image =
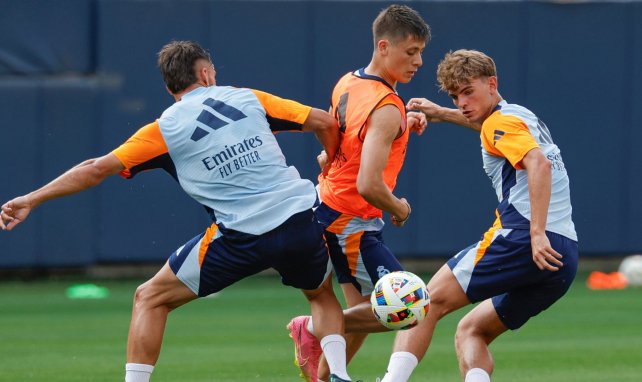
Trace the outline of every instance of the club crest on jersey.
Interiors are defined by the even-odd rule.
[[[391,272],[383,266],[381,265],[377,267],[378,277],[380,278]]]

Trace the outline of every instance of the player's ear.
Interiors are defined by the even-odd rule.
[[[203,60],[197,60],[196,64],[195,65],[195,69],[196,83],[200,85],[207,86],[211,85],[209,83],[208,69],[206,65],[201,61]]]
[[[387,52],[390,45],[390,42],[386,39],[382,39],[377,41],[377,51],[382,55],[387,55]]]
[[[492,92],[497,92],[498,86],[498,81],[496,76],[490,76],[489,78],[488,76],[488,81],[489,87]]]
[[[210,85],[209,82],[208,71],[206,67],[205,66],[201,66],[198,70],[198,81],[199,83],[203,83],[206,87]]]

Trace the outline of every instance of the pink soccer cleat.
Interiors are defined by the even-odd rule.
[[[317,382],[317,373],[320,356],[322,353],[319,340],[311,333],[307,329],[308,320],[312,317],[309,316],[299,316],[292,319],[286,327],[290,332],[289,336],[293,339],[295,347],[295,357],[294,364],[300,368],[301,372],[300,376],[308,382]]]

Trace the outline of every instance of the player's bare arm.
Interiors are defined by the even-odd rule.
[[[451,108],[443,107],[435,103],[424,98],[412,98],[407,104],[407,108],[410,110],[417,110],[422,112],[426,117],[428,123],[433,122],[446,122],[459,125],[477,131],[481,131],[481,124],[471,122],[462,114],[460,110]]]
[[[41,204],[49,200],[73,194],[95,186],[102,182],[106,178],[123,170],[125,166],[111,153],[101,157],[87,160],[73,167],[43,187],[28,194],[16,198],[5,203],[0,214],[0,228],[4,230],[11,230],[17,225],[24,221],[32,210]]]
[[[398,108],[392,105],[386,105],[373,112],[368,123],[361,156],[361,163],[357,179],[357,188],[360,195],[370,204],[382,210],[386,211],[392,215],[392,224],[401,227],[409,217],[411,209],[409,203],[403,198],[399,199],[390,192],[383,179],[383,175],[393,142],[400,132],[401,120],[401,113]]]
[[[563,264],[559,259],[563,257],[552,248],[549,240],[545,232],[546,224],[551,192],[551,166],[550,162],[543,154],[538,147],[529,151],[521,162],[527,171],[528,184],[531,207],[531,228],[530,228],[532,252],[533,260],[540,270],[557,271]]]
[[[320,109],[313,108],[304,123],[303,127],[303,131],[310,131],[314,132],[317,138],[323,146],[326,157],[326,162],[322,165],[322,170],[324,175],[328,173],[330,162],[327,158],[334,158],[340,143],[340,138],[337,121],[327,112]]]

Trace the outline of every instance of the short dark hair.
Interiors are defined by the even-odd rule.
[[[412,36],[418,40],[423,40],[427,43],[431,38],[430,28],[419,14],[418,12],[407,6],[394,4],[381,11],[374,21],[372,26],[374,42],[375,46],[380,39],[387,37],[394,43],[404,40],[409,36]]]
[[[202,59],[212,62],[209,53],[198,44],[190,41],[171,41],[162,48],[158,53],[158,65],[164,81],[170,92],[177,94],[198,81],[195,72],[195,64],[197,60]]]

